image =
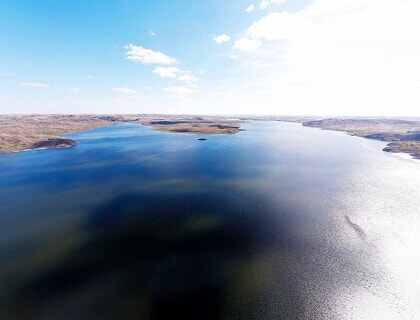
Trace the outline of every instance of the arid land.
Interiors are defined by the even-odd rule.
[[[352,135],[381,141],[390,142],[382,151],[396,153],[405,153],[410,154],[413,158],[420,159],[420,118],[408,119],[372,118],[330,118],[326,119],[322,117],[310,116],[243,116],[238,119],[245,121],[249,120],[256,121],[280,121],[300,123],[308,127],[320,128],[326,130],[342,131]]]
[[[327,130],[343,131],[349,134],[366,138],[390,142],[382,151],[397,153],[407,153],[416,159],[420,159],[420,120],[389,119],[341,119],[331,118],[333,119],[312,120],[303,122],[304,126],[321,128]]]
[[[226,118],[214,117],[204,117],[177,115],[178,116],[166,115],[0,115],[0,153],[4,153],[20,151],[31,149],[52,148],[59,148],[70,147],[76,145],[75,140],[62,138],[63,135],[95,128],[103,127],[125,122],[140,123],[160,131],[179,133],[204,134],[232,134],[241,131],[239,121],[233,121]]]
[[[151,127],[155,130],[176,133],[199,134],[233,134],[241,131],[241,123],[251,120],[268,121],[283,121],[301,123],[305,126],[345,132],[352,135],[373,139],[390,142],[383,150],[388,152],[399,153],[407,153],[420,160],[420,120],[395,119],[347,118],[340,119],[336,118],[326,119],[311,117],[252,116],[245,116],[232,118],[213,116],[169,115],[122,115],[114,114],[112,115],[0,115],[0,153],[5,153],[33,149],[70,147],[77,144],[74,140],[61,137],[67,134],[126,122],[139,123]]]

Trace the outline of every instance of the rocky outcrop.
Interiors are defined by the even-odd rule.
[[[405,141],[403,142],[394,142],[387,145],[388,146],[383,149],[383,151],[387,152],[396,153],[407,153],[411,155],[413,157],[417,159],[420,159],[420,141],[411,141],[407,142]]]
[[[62,138],[53,138],[46,140],[37,142],[32,145],[32,149],[51,148],[63,148],[72,147],[76,145],[77,144],[74,140],[70,139]]]

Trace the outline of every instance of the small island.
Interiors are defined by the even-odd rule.
[[[185,116],[145,116],[137,120],[144,125],[149,126],[156,130],[161,131],[177,133],[202,134],[234,134],[240,132],[240,121],[236,121],[221,117],[207,117]]]
[[[331,118],[325,119],[312,117],[272,116],[242,116],[239,120],[218,116],[164,115],[152,115],[148,114],[128,115],[113,114],[111,115],[0,115],[0,153],[6,153],[34,149],[57,148],[68,148],[76,145],[76,141],[62,137],[66,134],[123,123],[138,123],[153,128],[154,130],[175,133],[208,135],[213,134],[234,134],[242,131],[241,124],[245,121],[283,121],[300,123],[304,126],[345,132],[352,135],[389,142],[383,151],[397,153],[407,153],[416,159],[420,159],[420,121],[403,119],[345,118]],[[203,141],[207,138],[200,138],[198,140]]]
[[[72,147],[76,145],[77,144],[74,140],[70,139],[60,138],[50,138],[47,140],[41,141],[34,143],[31,147],[31,149],[35,149],[54,148],[63,148]]]
[[[120,115],[116,114],[108,115],[55,115],[0,115],[0,153],[5,153],[36,149],[55,148],[66,148],[74,146],[77,144],[74,140],[61,137],[65,135],[81,131],[113,125],[120,123],[137,123],[152,127],[154,130],[177,133],[198,134],[235,134],[242,130],[240,127],[241,121],[231,120],[227,118],[210,116],[203,117],[183,115]]]

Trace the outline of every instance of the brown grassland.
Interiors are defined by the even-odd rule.
[[[127,122],[139,123],[152,127],[156,130],[178,133],[205,134],[232,134],[240,131],[240,122],[218,117],[206,117],[188,116],[156,115],[53,115],[0,115],[0,153],[19,151],[30,149],[45,148],[58,148],[75,146],[76,142],[70,139],[64,139],[60,137],[70,133],[96,128],[108,126],[118,123]]]
[[[116,114],[108,115],[0,115],[0,153],[19,151],[30,149],[71,147],[77,143],[73,140],[62,138],[62,136],[70,133],[127,122],[138,123],[151,127],[155,130],[176,133],[199,134],[205,135],[210,134],[234,134],[241,131],[241,122],[249,120],[274,121],[284,121],[301,123],[305,126],[331,130],[342,131],[352,135],[390,142],[383,150],[388,152],[401,153],[407,153],[420,160],[420,121],[416,120],[359,118],[355,119],[346,118],[342,119],[333,118],[327,119],[304,117],[251,116],[241,117],[237,121],[226,117],[208,116],[174,115],[120,115]]]

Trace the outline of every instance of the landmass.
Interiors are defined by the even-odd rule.
[[[0,115],[0,153],[19,151],[30,149],[68,147],[76,144],[73,140],[60,138],[64,135],[71,133],[109,125],[112,124],[106,119],[104,119],[99,116],[89,115]]]
[[[241,131],[240,126],[240,121],[225,118],[208,116],[202,117],[183,115],[120,115],[116,114],[110,115],[48,115],[0,115],[0,153],[5,153],[36,149],[53,148],[62,148],[76,146],[76,141],[61,137],[68,134],[95,128],[103,127],[125,122],[132,122],[150,126],[155,130],[178,133],[203,134],[233,134]]]
[[[155,130],[168,132],[198,134],[233,134],[241,131],[240,126],[241,121],[235,120],[230,120],[229,118],[219,117],[208,117],[186,116],[142,116],[138,121],[145,125],[153,127]]]
[[[168,132],[206,135],[211,134],[234,134],[241,131],[241,124],[246,121],[283,121],[301,123],[305,126],[331,130],[342,131],[352,135],[389,142],[383,150],[387,152],[400,153],[407,153],[416,159],[420,159],[420,119],[406,120],[408,119],[338,118],[323,119],[319,117],[303,116],[243,116],[235,117],[176,115],[152,115],[148,114],[128,115],[114,114],[110,115],[0,115],[0,153],[46,148],[62,148],[76,146],[76,141],[62,137],[67,134],[127,122],[137,123],[151,127],[155,130]]]
[[[48,140],[40,141],[33,144],[32,147],[34,149],[53,148],[62,148],[71,147],[76,145],[75,141],[71,139],[59,138],[49,138]]]
[[[332,119],[312,120],[303,122],[304,126],[321,128],[328,130],[343,131],[349,134],[366,138],[390,142],[383,150],[383,151],[395,153],[409,153],[413,158],[420,159],[420,120],[392,119],[344,119],[330,118]]]
[[[372,139],[390,142],[382,151],[396,153],[407,153],[416,159],[420,159],[420,119],[416,118],[410,119],[371,118],[325,118],[317,116],[278,116],[274,115],[268,116],[255,115],[253,116],[242,116],[238,118],[243,121],[278,121],[300,123],[306,126],[319,128],[329,130],[342,131],[352,135]]]
[[[261,115],[254,115],[252,116],[241,116],[240,115],[239,120],[244,121],[280,121],[285,122],[302,123],[313,120],[319,120],[323,119],[322,117],[314,116],[279,116],[271,115],[273,116]]]

